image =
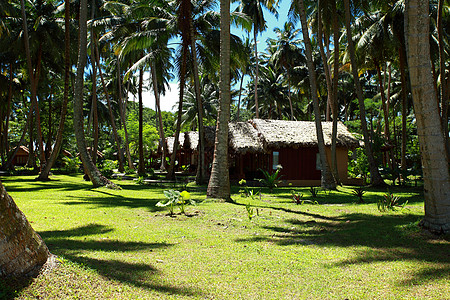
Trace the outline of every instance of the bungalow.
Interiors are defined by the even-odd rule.
[[[230,143],[230,178],[238,179],[245,178],[250,180],[261,177],[260,169],[266,170],[271,173],[281,167],[280,173],[285,185],[290,184],[297,186],[305,186],[320,185],[321,174],[317,140],[315,122],[270,120],[253,119],[247,122],[230,123],[229,139]],[[360,184],[358,180],[348,178],[347,170],[348,164],[348,150],[359,146],[359,142],[342,123],[338,123],[337,146],[336,150],[338,174],[341,181],[345,184]],[[331,161],[331,146],[332,122],[322,122],[327,157],[329,164]]]
[[[320,185],[321,174],[316,133],[315,122],[270,120],[255,119],[244,122],[234,122],[229,124],[229,160],[230,178],[236,180],[242,179],[253,180],[263,177],[261,169],[271,173],[281,167],[280,172],[284,185],[307,186]],[[362,184],[359,180],[348,178],[347,170],[348,164],[348,150],[359,147],[359,142],[342,123],[338,123],[337,148],[336,152],[339,178],[345,184]],[[180,165],[190,165],[192,170],[196,169],[198,153],[198,133],[191,131],[180,135],[180,151],[177,157]],[[208,167],[212,162],[215,136],[214,127],[205,127],[205,161]],[[322,122],[325,143],[328,162],[331,163],[331,146],[332,122]],[[167,140],[170,154],[172,151],[174,138],[170,136]]]
[[[29,150],[27,147],[23,146],[19,146],[19,148],[13,159],[12,164],[12,165],[17,166],[25,166],[27,163],[28,162]]]

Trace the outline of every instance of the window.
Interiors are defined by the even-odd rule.
[[[278,169],[279,165],[279,152],[275,151],[273,153],[273,167],[272,165],[273,170],[274,170]]]
[[[320,155],[320,153],[317,153],[316,156],[316,170],[317,170],[321,171],[322,169]]]

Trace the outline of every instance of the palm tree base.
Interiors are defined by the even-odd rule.
[[[450,233],[450,222],[442,223],[438,221],[440,220],[436,220],[426,217],[420,221],[419,226],[423,228],[421,229],[427,230],[432,233],[437,235],[446,234]]]

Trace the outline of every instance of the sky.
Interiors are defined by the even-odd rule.
[[[280,0],[278,12],[279,13],[278,20],[269,12],[265,9],[264,16],[268,26],[267,30],[258,36],[258,52],[263,52],[266,47],[266,40],[269,38],[276,38],[276,35],[273,30],[275,27],[283,28],[284,24],[288,19],[288,11],[290,6],[291,0]],[[178,100],[178,82],[170,82],[170,90],[167,91],[165,96],[161,96],[161,111],[170,111],[174,112],[178,109],[175,107]],[[155,110],[155,99],[152,91],[145,91],[143,94],[143,105]],[[248,34],[241,29],[232,26],[231,33],[243,38],[247,37]],[[149,73],[148,72],[145,77],[147,81],[149,77]],[[234,4],[231,9],[233,10],[237,5]],[[254,37],[252,33],[250,37]]]

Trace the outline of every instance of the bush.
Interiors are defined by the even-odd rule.
[[[400,198],[399,196],[395,196],[390,193],[388,193],[382,196],[384,197],[380,199],[377,204],[378,210],[381,212],[391,211],[395,211],[398,207],[401,211],[405,206],[409,202],[407,201],[402,204],[399,203]]]
[[[262,169],[260,169],[262,172],[265,178],[259,180],[264,186],[268,187],[270,191],[274,190],[272,189],[278,186],[278,184],[281,180],[280,181],[281,175],[278,173],[280,172],[280,168],[278,168],[275,172],[271,174],[267,171]]]
[[[117,161],[109,160],[104,160],[102,164],[102,167],[100,171],[101,171],[102,175],[109,179],[112,178],[113,172],[114,174],[114,169],[117,168]]]
[[[61,170],[63,173],[68,174],[78,173],[81,166],[81,161],[79,157],[72,158],[68,157],[63,157],[64,166]]]

